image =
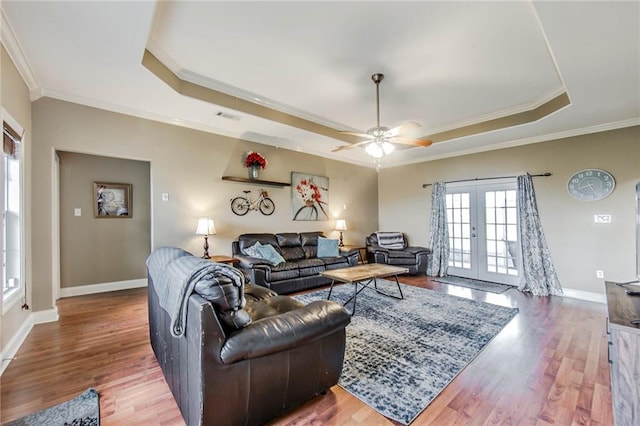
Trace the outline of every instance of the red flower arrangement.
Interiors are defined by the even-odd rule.
[[[265,157],[264,157],[259,153],[253,151],[249,151],[245,160],[245,167],[259,167],[265,169],[268,163]]]

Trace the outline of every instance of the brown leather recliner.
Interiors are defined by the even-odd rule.
[[[417,246],[409,246],[406,235],[402,233],[402,248],[395,249],[385,248],[379,245],[377,233],[371,233],[366,239],[367,260],[371,263],[379,263],[409,268],[409,274],[415,275],[418,274],[425,274],[431,257],[431,249]]]
[[[155,284],[168,269],[158,265],[152,265],[148,259],[149,275],[148,296],[151,345],[187,425],[254,425],[261,424],[327,390],[337,382],[342,370],[345,345],[345,328],[351,318],[342,306],[332,301],[321,300],[305,305],[289,296],[279,296],[271,290],[248,284],[243,286],[223,275],[208,278],[214,285],[196,285],[195,290],[200,292],[189,295],[186,307],[186,319],[182,336],[177,337],[171,332],[174,321],[159,301],[167,291]],[[234,326],[240,318],[248,319],[238,327]],[[232,308],[232,314],[220,312]]]

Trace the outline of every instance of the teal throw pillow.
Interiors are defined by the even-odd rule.
[[[336,257],[339,255],[338,240],[330,239],[322,237],[318,237],[318,241],[317,256],[318,258],[327,257]]]
[[[258,246],[257,250],[261,255],[260,257],[268,261],[273,265],[277,265],[285,262],[285,259],[277,252],[273,246],[269,244]]]
[[[260,242],[256,242],[253,246],[248,247],[242,250],[241,249],[242,253],[248,256],[258,258],[262,258],[262,256],[258,250],[258,249],[261,245],[261,243]]]

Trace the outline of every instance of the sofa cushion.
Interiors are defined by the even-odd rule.
[[[285,262],[285,259],[277,251],[272,245],[268,244],[263,244],[265,245],[260,245],[257,249],[263,259],[267,260],[274,265],[277,265]]]
[[[291,247],[301,247],[302,243],[301,244],[300,234],[296,233],[280,233],[275,235],[278,244],[280,248]]]
[[[383,248],[390,249],[401,249],[405,248],[405,242],[403,234],[399,232],[377,232],[378,245]]]
[[[335,269],[348,267],[349,263],[348,259],[342,256],[337,256],[335,257],[325,257],[321,259],[324,262],[326,270],[330,270]]]
[[[316,275],[320,273],[325,271],[326,267],[322,259],[317,258],[313,259],[306,259],[300,260],[296,262],[299,268],[300,276],[309,276]]]
[[[388,256],[390,259],[395,258],[404,258],[411,259],[414,263],[415,261],[415,253],[409,252],[411,251],[401,250],[388,250]]]
[[[314,231],[316,232],[308,232],[300,233],[300,237],[301,243],[303,247],[313,246],[317,246],[317,242],[318,238],[319,237],[323,236],[323,233],[319,231]]]
[[[290,297],[277,295],[259,300],[253,300],[247,297],[247,304],[245,309],[250,316],[252,321],[256,321],[294,310],[304,306],[304,304]]]
[[[267,281],[271,282],[295,278],[299,277],[299,268],[296,262],[286,262],[278,264],[277,266],[272,266],[268,272],[266,277]]]
[[[329,257],[334,257],[339,255],[338,241],[322,237],[319,237],[317,241],[318,241],[317,258]]]
[[[280,249],[282,256],[286,261],[290,261],[297,260],[305,258],[305,253],[302,247],[280,247]]]
[[[256,242],[260,242],[262,244],[270,244],[274,246],[278,246],[277,240],[274,234],[260,233],[256,233],[254,234],[244,234],[239,237],[238,242],[239,248],[241,252],[248,247],[253,246]]]
[[[301,238],[302,246],[306,258],[317,258],[317,242],[319,237],[323,236],[323,233],[318,231],[319,232],[308,232],[300,234]]]

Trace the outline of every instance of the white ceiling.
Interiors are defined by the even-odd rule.
[[[373,167],[373,160],[359,148],[334,153],[330,151],[345,142],[178,94],[141,64],[146,48],[182,79],[340,130],[366,131],[376,124],[375,87],[369,76],[379,72],[386,74],[380,86],[381,124],[391,127],[408,120],[420,122],[422,129],[407,136],[420,137],[529,110],[566,91],[572,104],[536,122],[436,143],[430,147],[399,150],[384,159],[381,166],[386,167],[640,124],[640,2],[626,2],[482,2],[382,2],[248,2],[48,1],[40,2],[3,0],[2,40],[32,90],[32,99],[47,96]],[[219,110],[239,117],[237,121],[215,116]]]

